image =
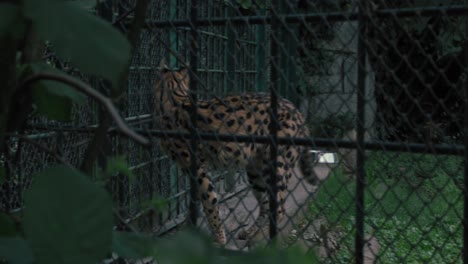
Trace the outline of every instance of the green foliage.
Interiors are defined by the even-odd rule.
[[[355,123],[355,115],[351,113],[340,113],[338,114],[332,114],[322,118],[315,118],[312,120],[308,120],[308,126],[310,129],[313,136],[319,137],[342,138],[345,132],[350,130],[354,127]]]
[[[147,236],[130,232],[114,232],[113,235],[112,245],[112,249],[118,256],[131,259],[138,259],[143,257],[152,256],[156,255],[156,240]]]
[[[366,212],[365,233],[374,235],[379,241],[381,248],[378,256],[381,263],[392,263],[396,262],[411,263],[427,263],[428,261],[436,263],[450,263],[455,262],[459,259],[462,242],[462,231],[460,227],[461,216],[463,211],[463,194],[452,179],[455,173],[462,176],[462,171],[458,170],[461,159],[453,156],[439,156],[418,154],[371,152],[366,163],[367,181],[365,192],[365,208]],[[322,185],[315,201],[310,206],[312,217],[325,216],[330,229],[340,229],[346,235],[340,243],[343,247],[334,257],[334,261],[343,262],[349,262],[352,258],[352,252],[346,248],[353,248],[353,234],[355,230],[355,180],[350,179],[338,169]],[[426,177],[417,176],[421,173],[426,173]]]
[[[345,176],[341,170],[334,170],[324,183],[320,186],[320,190],[317,194],[316,201],[318,201],[311,204],[310,210],[314,216],[319,215],[325,215],[329,224],[336,227],[345,225],[353,219],[355,205],[355,186],[353,182]]]
[[[142,202],[141,205],[142,208],[147,209],[149,208],[154,209],[157,211],[161,211],[165,210],[168,206],[169,205],[169,201],[166,199],[161,197],[158,197],[145,201]]]
[[[236,0],[236,1],[242,8],[246,9],[250,9],[252,7],[253,1],[251,0]]]
[[[0,259],[3,259],[7,261],[11,264],[29,264],[34,263],[34,257],[30,247],[27,241],[21,238],[17,237],[0,237]],[[55,262],[50,262],[53,263]]]
[[[372,152],[369,159],[367,169],[369,186],[376,186],[376,190],[371,190],[369,199],[374,199],[376,204],[372,210],[374,214],[378,214],[383,217],[393,214],[400,215],[400,218],[407,217],[406,221],[414,220],[420,225],[425,225],[438,219],[456,219],[460,214],[460,200],[462,191],[457,186],[456,178],[463,177],[462,164],[462,159],[458,157],[442,155],[414,154],[403,153],[387,154],[380,152]],[[377,203],[379,199],[385,199],[394,202],[386,204]]]
[[[118,84],[122,74],[129,65],[131,47],[125,37],[108,23],[102,19],[92,14],[73,1],[53,0],[42,1],[30,0],[23,0],[23,12],[25,16],[32,21],[41,37],[51,42],[54,48],[61,58],[68,59],[84,73],[89,74],[93,74],[102,76],[112,81],[115,88]]]
[[[261,260],[273,263],[311,263],[312,256],[303,254],[297,250],[288,251],[271,248],[246,254],[228,251],[214,247],[210,240],[194,232],[182,232],[169,239],[157,239],[131,233],[113,232],[113,210],[111,200],[107,192],[89,179],[86,175],[68,166],[52,166],[37,174],[30,189],[25,193],[23,217],[21,222],[24,233],[20,236],[14,222],[6,215],[0,215],[0,261],[5,260],[12,264],[19,263],[97,263],[103,260],[109,253],[114,252],[123,257],[136,259],[148,256],[153,256],[163,263],[220,263],[237,263],[242,262],[257,263]],[[47,41],[62,60],[68,60],[83,73],[96,75],[110,80],[117,87],[130,60],[130,46],[125,37],[108,23],[89,12],[97,1],[33,0],[24,0],[19,3],[0,3],[0,37],[25,39],[25,28],[31,29],[39,34],[43,41]],[[71,106],[76,103],[82,103],[86,98],[73,88],[58,81],[40,80],[31,84],[33,98],[39,112],[52,119],[64,121],[70,120]],[[22,47],[17,46],[8,56],[16,60],[17,65],[10,65],[19,72],[8,77],[8,83],[21,84],[27,78],[39,73],[49,73],[60,79],[65,74],[44,64],[20,64],[23,58],[21,52]],[[109,158],[104,174],[112,176],[118,173],[134,178],[123,156]],[[156,210],[161,208],[166,204],[164,199],[154,199],[150,203]],[[0,180],[4,179],[4,168],[0,165]],[[245,7],[254,1],[243,1]],[[6,120],[10,117],[0,116],[0,120]]]
[[[224,263],[228,264],[233,263],[237,263],[252,264],[261,262],[274,264],[295,263],[299,264],[304,263],[316,263],[316,259],[314,255],[305,253],[299,249],[294,247],[287,249],[280,249],[273,245],[265,248],[259,248],[247,253],[246,252],[232,251],[213,246],[209,238],[195,230],[188,229],[180,232],[173,237],[161,239],[156,239],[145,236],[122,232],[116,232],[114,238],[114,250],[120,256],[125,256],[132,259],[141,258],[145,256],[153,256],[160,263]]]
[[[129,168],[126,157],[122,155],[121,156],[117,156],[111,157],[108,158],[106,164],[105,174],[109,176],[113,176],[119,173],[121,173],[131,179],[135,179],[133,173]]]
[[[112,232],[112,206],[109,198],[105,191],[99,188],[84,175],[77,171],[64,166],[57,166],[49,168],[37,175],[32,187],[26,194],[25,200],[24,225],[26,239],[12,236],[6,237],[0,237],[0,258],[5,259],[12,263],[95,263],[103,259],[107,253],[114,252],[119,256],[129,259],[138,259],[146,257],[154,257],[161,263],[256,263],[261,260],[270,263],[313,263],[314,256],[304,254],[296,249],[282,250],[271,248],[259,250],[246,254],[237,253],[214,247],[209,239],[193,231],[184,231],[179,233],[174,237],[163,239],[157,239],[139,234],[122,232]]]
[[[97,182],[101,184],[105,184],[110,178],[119,175],[127,176],[129,180],[133,181],[137,178],[129,167],[125,155],[119,155],[117,156],[113,156],[107,157],[105,168],[102,170],[98,168],[95,173]]]
[[[445,30],[442,31],[438,38],[436,45],[439,57],[444,57],[448,55],[461,53],[464,42],[464,35],[466,31],[466,25],[464,22],[465,17],[445,17],[444,20]]]
[[[91,10],[95,7],[98,2],[102,2],[102,0],[68,0],[70,1],[74,1],[75,3],[83,8],[90,10]]]
[[[15,36],[16,38],[20,37],[24,30],[24,26],[22,23],[20,16],[20,8],[16,5],[9,3],[0,3],[0,38],[7,36]]]
[[[132,259],[137,259],[151,256],[157,259],[158,263],[199,263],[207,264],[211,263],[216,264],[221,263],[232,264],[236,263],[253,264],[261,262],[264,263],[279,264],[292,263],[298,264],[307,263],[316,263],[318,259],[312,254],[306,254],[301,250],[295,247],[285,249],[281,249],[273,245],[263,248],[256,249],[248,253],[228,250],[214,246],[210,239],[196,230],[189,229],[183,230],[172,237],[167,238],[157,239],[137,234],[122,232],[114,232],[113,250],[120,256]]]
[[[0,236],[3,237],[9,237],[14,236],[18,233],[14,222],[9,216],[3,213],[0,213]]]
[[[424,187],[423,183],[428,183],[431,178],[435,179],[439,176],[444,176],[455,181],[456,185],[463,177],[462,173],[463,167],[463,159],[454,156],[421,154],[372,152],[369,163],[367,164],[369,181],[371,180],[382,177],[382,171],[384,171],[385,178],[398,180],[406,182],[411,187]]]
[[[25,30],[26,26],[38,33],[41,38],[51,44],[53,48],[63,60],[68,60],[83,73],[96,75],[112,81],[114,88],[118,86],[129,63],[131,54],[131,47],[125,36],[115,29],[107,22],[91,13],[89,9],[95,5],[97,1],[80,1],[48,0],[44,1],[24,0],[21,4],[7,3],[0,3],[0,38],[7,36],[9,41],[25,38]],[[52,119],[62,121],[70,121],[72,104],[83,102],[85,97],[74,89],[58,81],[49,81],[41,80],[33,83],[32,91],[34,102],[38,107],[39,113],[44,114]],[[21,71],[19,75],[5,77],[10,79],[7,83],[20,83],[32,74],[43,73],[52,73],[57,76],[65,74],[44,64],[20,65],[15,66]],[[1,96],[10,96],[8,93]],[[20,51],[20,47],[16,48]]]
[[[306,254],[297,248],[293,247],[288,249],[281,249],[273,245],[263,248],[256,249],[248,253],[231,251],[214,247],[208,238],[196,232],[190,230],[179,233],[175,238],[161,241],[158,243],[157,258],[161,263],[214,263],[212,264],[224,263],[228,264],[241,263],[247,264],[262,263],[280,264],[291,263],[299,264],[304,263],[316,263],[317,261],[314,255],[310,254]]]
[[[24,230],[38,263],[94,263],[104,258],[110,250],[111,245],[113,220],[111,199],[105,191],[97,186],[86,176],[77,171],[65,166],[55,166],[47,169],[37,176],[31,188],[25,195]]]
[[[396,262],[416,264],[421,263],[461,263],[461,246],[463,243],[462,231],[458,223],[448,223],[443,221],[432,225],[418,226],[410,221],[405,221],[398,218],[391,218],[389,219],[379,219],[375,224],[379,226],[378,234],[382,242],[382,251],[379,257],[382,263],[394,263]]]
[[[62,121],[71,121],[72,108],[73,104],[83,104],[86,100],[86,96],[63,82],[52,80],[45,80],[41,79],[32,83],[31,86],[33,99],[39,113],[44,115],[51,119]],[[30,64],[24,65],[20,74],[21,78],[27,79],[26,78],[32,75],[42,73],[47,73],[59,76],[64,76],[66,74],[44,63],[35,63]],[[81,81],[75,80],[77,82]]]
[[[461,52],[463,43],[465,28],[464,18],[455,16],[443,16],[439,18],[442,22],[441,24],[444,29],[438,32],[436,47],[437,47],[438,57],[442,57],[446,55]],[[410,31],[417,31],[420,35],[423,31],[432,30],[430,23],[431,17],[418,17],[417,20],[412,19],[403,24]],[[447,1],[443,0],[415,0],[413,6],[416,7],[442,6],[447,5]],[[451,1],[450,5],[463,4],[463,1]]]
[[[97,186],[85,175],[69,167],[63,166],[53,166],[36,175],[30,190],[25,195],[25,204],[23,224],[24,231],[27,239],[18,237],[14,224],[6,215],[0,215],[1,230],[0,235],[0,259],[4,259],[12,263],[96,263],[104,258],[111,251],[113,218],[111,200],[107,192]]]
[[[190,232],[183,232],[179,234],[173,239],[167,240],[159,245],[157,255],[158,260],[162,263],[194,263],[192,264],[201,263],[216,263],[223,262],[219,250],[217,250],[212,246],[207,238],[196,233],[188,231]],[[183,255],[179,253],[183,251]]]

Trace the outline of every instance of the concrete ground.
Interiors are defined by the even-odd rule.
[[[244,250],[248,249],[251,244],[247,241],[237,239],[239,232],[250,227],[253,224],[259,213],[258,204],[252,192],[248,186],[244,185],[236,186],[238,190],[247,189],[221,203],[220,213],[223,220],[227,235],[228,243],[227,248],[233,249]],[[288,185],[289,194],[286,198],[285,203],[286,217],[279,223],[280,237],[287,238],[291,230],[298,226],[303,219],[304,214],[307,210],[307,205],[317,188],[317,186],[313,186],[301,179],[300,171],[296,170]],[[319,179],[324,180],[329,174],[331,170],[330,166],[326,164],[318,164],[314,170]],[[268,228],[258,233],[254,240],[255,241],[265,240],[268,236]],[[204,214],[200,214],[199,225],[204,229],[208,229]]]
[[[342,234],[334,231],[327,232],[326,237],[320,239],[321,225],[326,224],[326,220],[322,219],[317,219],[312,222],[303,221],[308,210],[308,204],[318,190],[318,186],[313,186],[301,179],[300,172],[296,170],[295,177],[293,176],[290,181],[288,186],[289,194],[286,198],[285,203],[286,216],[279,224],[279,238],[283,241],[289,241],[289,237],[292,235],[299,237],[295,242],[307,250],[313,249],[320,257],[327,257],[340,247],[336,244]],[[258,204],[249,187],[244,184],[236,186],[236,194],[222,202],[220,208],[221,215],[227,235],[228,242],[225,248],[236,250],[248,250],[254,246],[266,241],[268,237],[268,228],[261,230],[252,241],[240,240],[237,238],[240,231],[248,228],[253,224],[259,213]],[[379,243],[376,237],[371,237],[367,236],[367,242],[364,248],[365,263],[374,263],[380,247]],[[314,168],[316,175],[322,182],[329,176],[335,164],[318,163]],[[204,214],[201,214],[199,220],[199,226],[203,229],[208,230]],[[302,230],[300,235],[298,230]]]

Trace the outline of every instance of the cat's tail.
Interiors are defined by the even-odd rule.
[[[314,170],[314,168],[318,161],[318,157],[311,152],[310,153],[309,148],[303,148],[300,158],[299,163],[299,167],[306,181],[312,185],[318,185],[320,180],[317,176]]]

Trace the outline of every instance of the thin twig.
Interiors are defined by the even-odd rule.
[[[72,167],[72,165],[66,160],[56,152],[44,145],[40,143],[33,140],[26,135],[23,135],[11,133],[6,133],[5,136],[8,137],[14,137],[24,141],[45,152],[54,157],[56,160],[65,165]]]
[[[121,216],[119,211],[117,211],[119,210],[115,208],[113,209],[114,215],[119,221],[123,226],[127,228],[131,231],[135,233],[138,233],[138,230],[132,225]]]
[[[112,24],[114,26],[116,25],[125,19],[132,13],[135,11],[136,7],[137,6],[133,6],[133,7],[127,10],[122,14],[118,17],[116,19]]]
[[[99,102],[104,107],[115,122],[119,131],[124,135],[132,139],[138,143],[145,146],[149,145],[149,140],[130,129],[127,125],[123,120],[114,106],[111,100],[94,89],[85,83],[68,76],[64,75],[59,75],[47,73],[38,73],[28,78],[21,83],[19,87],[20,90],[26,88],[31,87],[30,84],[36,81],[43,80],[48,80],[61,82],[69,85],[75,89],[83,93]]]

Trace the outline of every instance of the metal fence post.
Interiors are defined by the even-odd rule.
[[[358,64],[357,95],[357,147],[356,194],[356,224],[355,247],[355,257],[356,263],[363,263],[364,258],[363,254],[364,240],[364,228],[365,206],[364,202],[365,178],[365,148],[364,144],[365,124],[365,103],[366,81],[366,45],[365,41],[367,30],[367,20],[368,10],[366,5],[366,1],[359,2],[358,25],[358,32],[359,36],[358,41]]]
[[[177,40],[178,42],[178,37],[176,29],[172,28],[169,28],[169,45],[173,51],[177,51],[178,45]],[[170,19],[176,19],[177,9],[177,0],[170,0],[169,7],[169,15]],[[169,52],[169,66],[172,67],[176,67],[177,61],[176,56],[171,52]]]
[[[463,263],[467,263],[468,257],[468,238],[467,240],[468,232],[468,190],[467,192],[468,184],[468,125],[468,82],[464,79],[464,108],[465,106],[464,115],[464,195],[464,203],[463,226],[464,233],[463,244]],[[465,49],[464,54],[465,72],[466,75],[466,67],[468,60],[468,54],[466,46]],[[468,45],[466,42],[465,46]]]
[[[226,27],[225,32],[227,38],[225,42],[226,46],[224,54],[226,71],[225,74],[225,88],[224,92],[234,92],[234,85],[236,78],[235,74],[236,64],[235,54],[236,46],[236,39],[235,32],[233,28],[234,25],[227,23]],[[233,7],[228,6],[226,12],[228,18],[233,17],[234,13]]]
[[[234,92],[240,92],[238,87],[235,86],[236,80],[236,58],[235,60],[236,52],[236,34],[232,24],[230,26],[228,22],[225,32],[227,38],[225,42],[226,47],[224,54],[224,60],[226,69],[224,81],[224,92],[228,94]],[[228,192],[234,190],[236,182],[236,174],[231,172],[225,174],[225,181],[224,179],[225,187],[225,191]],[[227,17],[233,17],[234,11],[232,6],[228,6],[226,9]]]
[[[299,101],[296,90],[297,81],[296,74],[296,67],[295,58],[297,58],[297,24],[288,24],[284,27],[281,27],[280,34],[283,41],[283,47],[280,51],[281,57],[281,68],[283,72],[284,77],[280,79],[281,85],[279,94],[284,97],[288,98],[290,100],[295,104],[298,105]],[[297,5],[297,1],[295,0],[293,1],[282,1],[281,6],[279,12],[285,15],[294,14],[294,9]]]
[[[463,237],[463,252],[462,259],[463,263],[468,263],[468,238],[467,240],[468,232],[468,79],[467,81],[468,70],[468,18],[465,14],[465,31],[463,51],[463,59],[464,71],[460,74],[462,74],[461,78],[463,78],[464,98],[464,118],[463,122],[464,152],[464,187],[463,191],[464,199],[464,209],[463,220],[462,220],[464,236]],[[464,0],[465,6],[468,6],[468,0]]]
[[[169,171],[169,180],[170,184],[169,189],[169,196],[171,197],[177,194],[179,181],[179,176],[183,176],[187,177],[187,175],[183,175],[177,167],[176,163],[168,159],[171,164],[171,168]],[[170,49],[174,51],[178,51],[178,45],[179,47],[178,38],[178,34],[176,29],[171,27],[168,28],[169,34],[169,45]],[[178,6],[177,4],[177,0],[170,0],[169,7],[169,13],[170,19],[176,19],[177,15],[177,10]],[[169,65],[172,69],[177,66],[177,59],[175,55],[171,52],[169,52]],[[168,206],[172,209],[173,204],[177,208],[177,202],[173,203],[171,202]],[[160,182],[159,190],[162,190],[163,186],[162,185],[162,179],[158,182]]]
[[[276,195],[278,191],[277,180],[277,161],[276,159],[278,150],[277,149],[277,132],[278,128],[277,119],[277,93],[280,83],[280,79],[278,74],[280,62],[279,44],[278,37],[276,34],[280,28],[281,22],[276,10],[278,10],[281,1],[277,0],[272,0],[271,9],[271,29],[270,33],[271,37],[271,55],[270,95],[270,116],[271,120],[269,127],[271,141],[270,146],[270,158],[271,162],[270,167],[271,172],[270,181],[269,204],[270,210],[269,233],[270,239],[274,239],[278,233],[277,226],[277,215],[278,203]]]
[[[255,76],[255,91],[259,91],[263,92],[266,91],[266,75],[267,71],[266,54],[266,45],[267,41],[266,34],[266,24],[257,24],[256,27],[256,35],[255,58],[255,66],[257,72]],[[260,15],[265,15],[266,11],[264,7],[260,11]]]
[[[199,142],[196,121],[197,123],[197,91],[198,79],[197,75],[198,63],[198,49],[199,45],[198,41],[197,22],[198,15],[197,10],[198,9],[196,0],[192,0],[190,8],[190,63],[191,67],[190,74],[190,92],[189,92],[191,103],[191,132],[191,145],[190,143],[191,151],[190,182],[190,194],[189,217],[191,225],[196,226],[198,214],[198,198],[197,191],[198,183],[196,179],[197,173],[197,162],[196,158],[198,145]]]
[[[129,189],[128,183],[126,177],[120,174],[116,177],[112,178],[110,187],[113,198],[118,204],[120,212],[122,212],[122,206],[125,208],[125,204],[128,196],[127,196]],[[112,153],[112,144],[116,142],[112,142],[112,138],[108,135],[105,139],[105,143],[102,144],[102,148],[97,158],[97,164],[93,166],[93,173],[95,173],[96,168],[105,168],[107,165],[107,157],[114,154],[122,153],[122,141],[125,139],[118,138],[116,141],[117,145],[116,150],[117,153]],[[105,1],[97,5],[97,10],[100,17],[110,22],[114,21],[114,14],[113,12],[116,8],[113,1]],[[98,82],[99,89],[107,94],[111,89],[108,82]],[[99,117],[99,124],[105,117],[106,113],[98,106],[95,110]],[[122,104],[121,103],[116,106],[121,110]],[[117,7],[120,13],[122,10]],[[129,211],[123,211],[125,214]]]

